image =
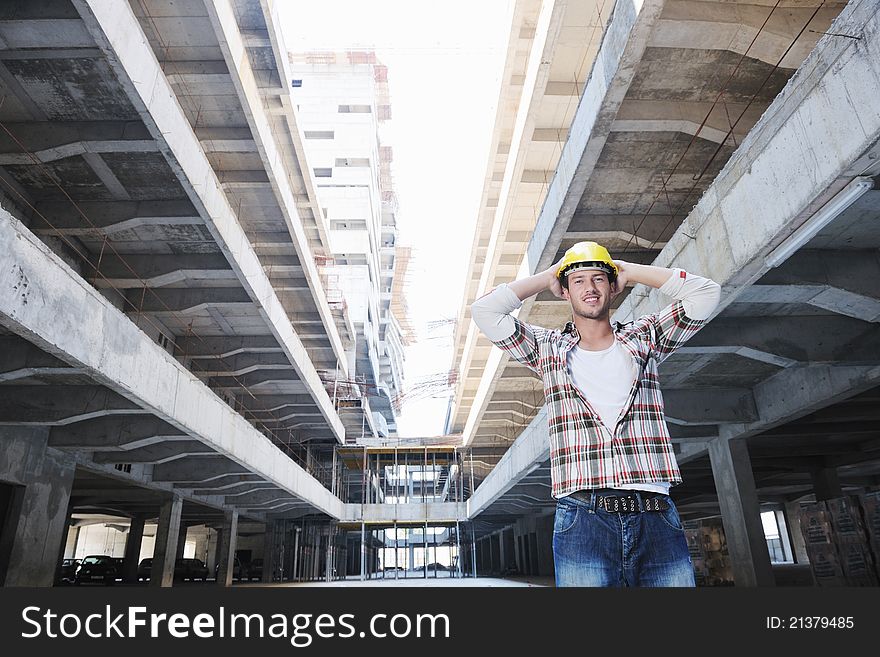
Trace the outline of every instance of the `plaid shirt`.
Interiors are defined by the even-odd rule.
[[[618,324],[613,336],[634,357],[639,372],[634,381],[627,401],[612,432],[605,427],[594,409],[572,381],[567,368],[567,354],[580,341],[577,331],[570,322],[563,331],[546,329],[522,322],[515,318],[515,332],[508,338],[494,343],[542,378],[548,408],[552,494],[556,499],[578,490],[619,486],[623,484],[669,482],[674,485],[682,482],[664,417],[664,406],[659,384],[658,365],[706,324],[706,320],[694,320],[686,317],[682,301],[676,301],[659,312],[647,315],[627,325]]]

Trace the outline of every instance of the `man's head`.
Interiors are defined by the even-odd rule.
[[[609,316],[612,299],[617,295],[617,268],[606,248],[594,242],[581,242],[576,244],[567,251],[561,262],[557,275],[560,279],[563,297],[571,303],[573,314],[587,319],[603,319]]]

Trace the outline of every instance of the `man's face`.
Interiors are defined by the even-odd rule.
[[[601,319],[608,316],[615,289],[609,282],[608,275],[600,270],[577,270],[568,275],[568,287],[563,289],[563,297],[570,301],[574,314],[587,319]]]

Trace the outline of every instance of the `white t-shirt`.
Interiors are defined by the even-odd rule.
[[[613,435],[617,421],[629,397],[634,380],[638,373],[638,366],[628,351],[615,337],[613,344],[604,350],[592,351],[576,346],[568,353],[567,364],[572,381],[597,413],[607,430],[609,435]],[[622,484],[614,488],[630,490],[641,490],[666,494],[671,486],[668,482]]]

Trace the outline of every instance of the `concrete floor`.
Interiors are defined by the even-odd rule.
[[[443,578],[386,580],[378,579],[362,581],[356,579],[328,582],[293,582],[277,583],[269,586],[283,587],[430,587],[545,587],[554,585],[553,578],[543,577],[509,579],[480,577],[475,579],[471,578]],[[246,583],[235,586],[257,587],[266,585],[259,583]]]

